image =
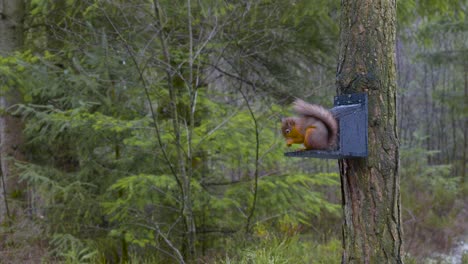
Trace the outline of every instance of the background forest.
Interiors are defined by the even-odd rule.
[[[172,263],[197,261],[201,263],[339,263],[341,259],[341,192],[336,160],[300,159],[283,157],[286,146],[280,135],[280,118],[291,114],[290,103],[297,97],[329,107],[336,92],[335,79],[339,30],[340,0],[227,1],[211,0],[186,1],[164,0],[145,1],[101,0],[28,0],[23,7],[21,42],[14,53],[0,57],[0,84],[2,97],[13,90],[21,94],[21,101],[6,110],[20,117],[23,123],[24,159],[14,162],[25,192],[7,196],[6,208],[25,208],[24,213],[0,212],[7,218],[0,226],[0,263],[62,263]],[[406,263],[425,263],[430,260],[445,263],[468,262],[468,254],[461,251],[468,242],[467,158],[468,146],[468,3],[463,0],[406,0],[398,2],[397,65],[401,187],[405,259]]]

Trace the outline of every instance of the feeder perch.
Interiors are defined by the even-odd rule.
[[[337,159],[361,157],[368,157],[368,98],[366,93],[356,93],[354,94],[347,94],[334,97],[334,107],[330,110],[337,120],[339,125],[338,131],[337,148],[333,150],[306,150],[291,152],[286,152],[284,156],[293,157],[309,157],[329,159]]]

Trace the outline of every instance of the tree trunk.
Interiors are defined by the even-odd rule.
[[[342,189],[342,203],[344,215],[343,232],[343,248],[342,263],[402,263],[401,253],[402,240],[399,177],[398,171],[399,161],[399,151],[397,134],[395,49],[396,21],[396,0],[387,1],[367,0],[342,0],[340,51],[337,73],[337,86],[339,94],[366,92],[369,97],[369,157],[361,159],[344,159],[339,161]]]
[[[464,144],[463,144],[462,165],[462,185],[464,189],[467,182],[467,180],[466,165],[468,161],[467,159],[468,147],[468,119],[465,118],[463,126],[464,126],[463,140]],[[464,74],[465,72],[464,81],[464,102],[465,106],[468,105],[468,64],[464,64]]]
[[[22,124],[20,118],[15,117],[8,112],[9,107],[20,102],[22,97],[16,86],[11,86],[1,87],[0,100],[0,141],[1,145],[0,149],[2,180],[0,183],[2,187],[0,190],[0,223],[4,221],[9,215],[12,208],[8,208],[7,200],[13,196],[17,197],[24,193],[24,184],[19,184],[14,165],[14,160],[23,160],[24,156],[20,149],[23,142],[22,133]],[[22,0],[0,0],[0,55],[5,57],[11,55],[22,46],[23,40],[23,29],[22,25],[24,12],[24,5]],[[6,76],[0,76],[0,83],[4,83]],[[12,210],[11,214],[15,214],[15,210]]]

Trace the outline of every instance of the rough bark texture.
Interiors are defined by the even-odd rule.
[[[342,198],[344,218],[343,229],[343,250],[342,263],[401,263],[402,240],[399,177],[398,169],[399,163],[399,151],[397,134],[395,45],[396,25],[396,0],[342,0],[340,51],[337,73],[337,82],[338,94],[365,92],[369,95],[369,157],[364,159],[345,159],[339,161],[342,186]]]
[[[7,213],[5,199],[18,195],[25,192],[23,185],[18,183],[18,179],[14,167],[14,159],[23,160],[24,156],[20,149],[23,142],[22,133],[22,124],[20,118],[14,117],[8,112],[8,108],[13,105],[21,102],[21,95],[16,87],[7,86],[5,83],[5,77],[0,75],[0,141],[1,145],[0,150],[1,170],[4,181],[0,181],[0,185],[4,184],[0,190],[0,223],[4,221]],[[11,55],[22,46],[23,40],[23,30],[22,26],[24,11],[24,4],[22,0],[0,0],[0,56],[6,57]],[[4,196],[6,190],[6,198]]]

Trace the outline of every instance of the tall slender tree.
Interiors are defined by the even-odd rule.
[[[8,110],[11,106],[20,102],[22,98],[18,88],[11,84],[13,83],[8,81],[8,77],[4,74],[0,74],[0,141],[1,171],[2,175],[1,188],[0,222],[3,222],[10,213],[7,200],[13,194],[17,195],[23,192],[23,188],[19,183],[14,167],[14,160],[21,160],[24,156],[20,149],[23,142],[22,133],[22,124],[20,119],[12,115]],[[22,27],[24,11],[24,1],[20,0],[0,0],[0,56],[6,57],[11,55],[22,46],[23,40],[23,27]]]
[[[343,248],[342,263],[401,263],[402,239],[399,176],[398,170],[399,162],[399,150],[397,134],[395,47],[396,23],[396,0],[383,1],[371,0],[342,0],[339,60],[337,70],[337,86],[339,95],[364,91],[369,97],[369,157],[364,159],[342,159],[339,163],[342,186],[342,198],[344,218],[343,231]]]

